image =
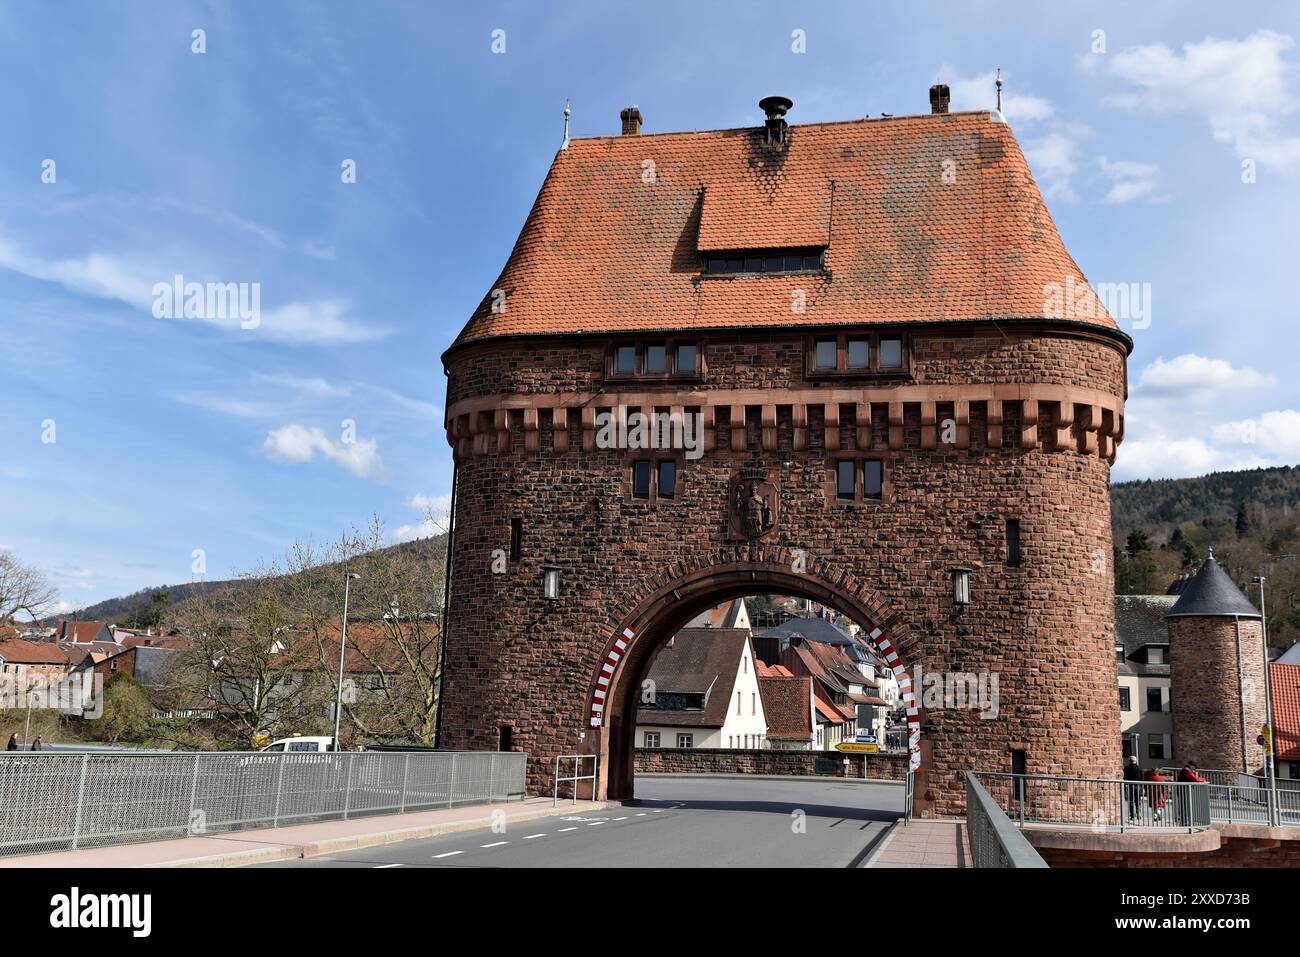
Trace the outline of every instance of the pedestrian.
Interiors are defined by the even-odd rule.
[[[1136,784],[1126,784],[1124,788],[1129,820],[1136,820],[1139,816],[1141,793],[1141,788]],[[1138,782],[1142,780],[1143,775],[1136,755],[1130,755],[1123,769],[1123,779],[1127,782]]]
[[[42,750],[42,738],[38,735],[34,740],[31,747],[31,751],[38,751]]]
[[[1168,789],[1162,785],[1166,780],[1156,768],[1150,768],[1146,773],[1144,780],[1146,782],[1147,800],[1152,812],[1152,821],[1158,824],[1162,820],[1168,795]]]
[[[1188,761],[1178,773],[1177,780],[1184,783],[1207,783],[1207,779],[1199,775],[1197,766],[1193,761]]]
[[[7,745],[6,750],[11,752],[19,750],[19,746],[16,733],[12,733]]]

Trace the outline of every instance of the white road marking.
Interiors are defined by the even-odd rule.
[[[377,865],[375,869],[380,869],[400,867],[404,865],[401,863],[391,863],[393,864]]]
[[[479,846],[483,849],[487,849],[492,848],[510,843],[507,841],[501,841],[499,842],[495,842]]]
[[[448,852],[434,856],[433,859],[439,859],[458,855],[463,853],[463,851],[454,851]]]
[[[640,812],[635,815],[636,816],[646,816],[646,812]]]
[[[577,827],[570,827],[566,828],[559,829],[561,833],[566,832],[577,830]]]
[[[546,836],[544,832],[543,833],[539,833],[525,836],[523,839],[525,840],[529,840],[541,837]]]
[[[586,826],[597,826],[601,824],[605,823],[605,821],[594,821],[587,824]]]
[[[628,819],[627,816],[620,816],[622,817],[617,817],[612,820],[616,821],[620,821]]]

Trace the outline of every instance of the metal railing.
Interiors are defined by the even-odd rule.
[[[1094,830],[1167,829],[1203,830],[1212,822],[1210,788],[1207,784],[1113,780],[1077,777],[980,772],[973,772],[1001,808],[1022,827],[1026,824],[1045,824],[1087,827]]]
[[[95,752],[79,753],[20,752],[0,754],[0,856],[158,840],[249,828],[507,800],[524,794],[527,755],[519,752],[439,752],[417,753],[361,752],[289,753],[241,752],[166,753]]]
[[[557,805],[560,798],[561,782],[571,784],[571,793],[572,803],[576,804],[579,798],[579,784],[584,781],[590,781],[590,799],[595,800],[597,789],[598,754],[577,754],[573,755],[560,755],[556,757],[553,790],[553,805]],[[571,762],[573,774],[561,776],[566,764]],[[590,773],[583,773],[589,763]]]
[[[968,772],[966,776],[966,826],[970,855],[976,868],[1046,868],[1047,864],[980,783],[975,773]]]

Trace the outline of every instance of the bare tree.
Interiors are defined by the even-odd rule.
[[[241,576],[239,586],[193,596],[182,605],[172,622],[184,628],[191,641],[169,673],[166,696],[172,709],[201,709],[214,711],[217,743],[230,747],[250,747],[262,732],[274,737],[295,733],[322,732],[327,722],[328,684],[321,672],[314,642],[298,627],[286,597],[290,589],[284,568],[272,564]]]
[[[376,517],[365,530],[354,530],[323,553],[303,544],[296,547],[291,562],[292,607],[301,626],[310,634],[323,672],[337,693],[344,574],[350,572],[361,576],[351,583],[343,701],[344,726],[362,739],[427,744],[434,743],[441,677],[441,618],[446,545],[445,518],[430,515],[423,528],[430,536],[394,545],[388,544],[383,527]]]
[[[38,569],[24,563],[9,552],[0,552],[0,623],[12,623],[18,613],[24,613],[34,620],[44,617],[57,601],[58,592]]]

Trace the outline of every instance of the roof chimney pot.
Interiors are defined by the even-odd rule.
[[[949,112],[950,91],[947,84],[935,84],[930,87],[929,94],[931,109],[932,114],[945,114]]]
[[[768,145],[783,145],[785,141],[785,134],[787,127],[784,117],[787,112],[793,105],[792,100],[779,96],[768,96],[759,101],[759,108],[763,110],[766,116],[765,129],[766,141]]]
[[[620,117],[622,122],[621,135],[639,135],[642,123],[642,115],[638,107],[633,106],[623,109],[620,113]]]

